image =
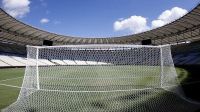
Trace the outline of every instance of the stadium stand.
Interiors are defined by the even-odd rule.
[[[175,65],[199,65],[200,63],[200,41],[195,41],[197,42],[189,43],[188,43],[177,45],[172,46],[172,50],[173,58]]]
[[[175,65],[199,65],[200,63],[200,41],[196,41],[196,42],[173,45],[172,46],[172,50],[173,58]],[[18,47],[17,46],[14,50],[13,46],[9,47],[5,46],[5,43],[3,47],[1,43],[0,50],[0,67],[14,67],[16,66],[21,67],[26,65],[26,59],[24,55],[24,50],[22,50],[19,52],[17,52]],[[55,60],[57,59],[51,60],[40,60],[38,64],[42,66],[47,65],[96,65],[107,64],[110,62],[102,62],[103,60],[100,62],[91,61],[94,59],[87,58],[90,60],[86,61],[80,61],[78,57],[74,58],[71,55],[71,59],[67,60]],[[28,64],[34,65],[35,61],[33,59],[33,61]],[[87,54],[82,53],[82,56],[87,56]]]
[[[38,64],[40,66],[55,65],[104,65],[109,63],[101,62],[89,61],[73,60],[55,60],[55,59],[53,60],[39,59]],[[25,57],[17,56],[13,54],[8,54],[10,55],[0,55],[0,67],[25,67],[27,62],[27,59]],[[32,61],[29,61],[29,65],[36,65],[36,60],[32,59],[33,60],[29,59]]]
[[[25,56],[26,54],[26,50],[25,46],[22,46],[14,44],[4,43],[0,42],[0,54],[10,54],[15,55],[13,54],[18,55]]]
[[[25,66],[25,64],[18,61],[9,56],[0,55],[0,60],[12,66]]]
[[[179,44],[172,45],[172,50],[173,58],[175,65],[199,65],[200,63],[200,41],[194,41],[196,42]],[[13,67],[17,66],[20,67],[25,66],[26,62],[26,60],[25,56],[26,52],[24,48],[21,46],[17,46],[17,45],[1,43],[0,46],[0,67]],[[86,61],[82,61],[77,57],[73,57],[71,54],[71,58],[68,60],[40,60],[40,62],[38,64],[42,66],[47,65],[97,65],[110,63],[102,60],[99,62],[97,62],[91,61],[95,59],[89,58],[87,59],[90,59]],[[82,53],[82,56],[87,56],[87,54]],[[32,63],[30,61],[30,64],[34,65],[34,59]],[[97,60],[96,58],[95,60]],[[103,52],[102,53],[103,55]]]

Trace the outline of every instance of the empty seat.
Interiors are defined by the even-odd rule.
[[[89,65],[96,65],[99,64],[95,61],[87,61],[85,62]]]
[[[75,60],[76,64],[79,65],[88,65],[86,62],[86,61]]]
[[[77,65],[75,61],[71,60],[62,60],[66,63],[68,64],[66,65]]]
[[[53,62],[59,65],[68,65],[66,63],[61,60],[50,60]]]
[[[6,63],[12,66],[25,66],[25,64],[18,61],[10,57],[11,56],[0,55],[0,60],[1,60]]]
[[[11,56],[12,58],[22,63],[26,64],[27,61],[26,58],[14,56]]]
[[[105,65],[109,63],[102,62],[98,62],[98,65]]]
[[[48,60],[44,59],[39,59],[39,61],[47,65],[56,65]]]
[[[38,61],[35,59],[29,59],[30,61],[29,60],[28,65],[32,66],[36,66],[36,64],[40,65],[38,66],[43,66],[47,65],[47,64],[40,62],[42,61]],[[38,63],[36,63],[36,62],[37,62]]]
[[[1,61],[0,62],[0,67],[5,67],[12,66]]]

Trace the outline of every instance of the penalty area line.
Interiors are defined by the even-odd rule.
[[[0,82],[2,82],[12,80],[22,78],[24,77],[15,77],[17,78],[13,78],[2,80],[0,80]]]
[[[137,89],[123,90],[117,90],[103,91],[72,91],[58,90],[52,90],[44,89],[40,89],[37,91],[44,91],[49,92],[47,91],[52,92],[60,92],[75,93],[102,93],[117,92],[124,92],[131,91],[144,90],[155,89],[159,89],[157,88],[144,88],[142,89]],[[0,85],[10,87],[16,88],[23,89],[23,87],[16,86],[5,84],[0,83]],[[27,89],[35,89],[36,90],[38,89],[32,88],[24,88]]]
[[[65,90],[67,91],[63,90],[53,90],[43,89],[39,89],[39,91],[45,91],[58,92],[62,92],[75,93],[103,93],[116,92],[125,92],[132,91],[145,90],[154,89],[158,89],[156,88],[144,88],[142,89],[136,89],[122,90],[115,90],[101,91],[69,91]]]
[[[5,84],[1,84],[0,82],[0,85],[10,87],[22,89],[20,88],[22,87],[10,85]]]

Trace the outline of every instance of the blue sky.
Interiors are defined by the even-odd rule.
[[[199,2],[199,0],[1,0],[1,7],[14,17],[21,21],[38,28],[52,32],[65,35],[79,36],[84,37],[99,37],[118,36],[122,35],[138,33],[158,27],[168,23],[181,16],[182,16],[196,6]],[[155,21],[153,25],[152,24],[153,21]]]

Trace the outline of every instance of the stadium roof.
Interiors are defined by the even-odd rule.
[[[166,44],[179,42],[192,41],[200,40],[200,5],[199,3],[196,7],[187,14],[179,19],[176,20],[164,26],[152,30],[137,34],[118,37],[100,38],[86,38],[67,36],[52,33],[38,29],[17,20],[9,15],[4,11],[0,8],[0,42],[5,43],[10,43],[20,45],[42,45],[44,39],[45,40],[50,40],[54,42],[54,45],[71,44],[139,44],[142,40],[151,39],[153,44],[157,45],[160,44]]]

